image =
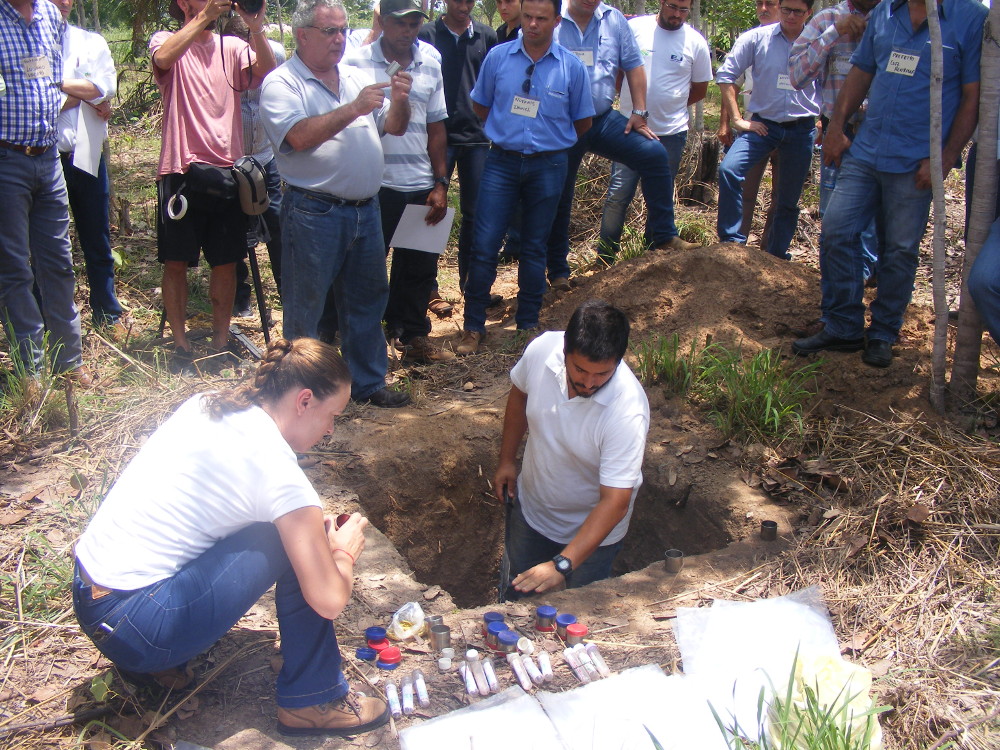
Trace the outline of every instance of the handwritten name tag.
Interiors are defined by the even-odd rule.
[[[594,66],[594,55],[593,50],[589,49],[585,50],[572,50],[572,52],[585,66],[592,67]]]
[[[538,113],[540,101],[538,100],[520,96],[515,96],[512,105],[510,112],[515,115],[532,118],[536,118]]]
[[[777,81],[777,88],[780,90],[791,91],[795,91],[794,87],[790,84],[790,78],[789,74],[779,74]]]
[[[847,75],[852,67],[849,56],[840,55],[834,58],[832,66],[832,69],[835,74],[842,75]]]
[[[904,53],[899,51],[893,51],[887,63],[886,72],[903,75],[912,77],[915,73],[919,62],[920,56],[917,54]]]
[[[26,57],[22,58],[22,66],[27,80],[33,80],[52,77],[52,71],[49,58],[45,56],[39,56],[35,57]]]

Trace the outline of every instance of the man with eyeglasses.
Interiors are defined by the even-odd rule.
[[[188,294],[187,270],[198,265],[201,252],[211,267],[209,290],[212,306],[212,350],[223,354],[228,348],[229,328],[236,291],[236,262],[246,257],[246,220],[234,191],[227,195],[214,184],[197,176],[219,176],[219,169],[230,168],[244,152],[240,91],[257,85],[276,65],[263,28],[264,10],[250,16],[236,3],[235,8],[250,29],[250,42],[213,33],[219,18],[235,6],[228,0],[172,0],[169,13],[184,24],[177,32],[160,31],[152,36],[149,45],[153,75],[163,99],[162,140],[157,181],[158,192],[157,233],[158,259],[163,265],[162,293],[165,313],[173,338],[174,349],[169,366],[176,372],[192,372],[193,353],[185,331]]]
[[[456,353],[463,356],[476,353],[486,332],[486,312],[498,262],[498,252],[517,203],[521,202],[523,218],[518,280],[519,284],[516,325],[519,330],[536,330],[545,286],[545,244],[566,178],[568,151],[590,127],[594,112],[586,67],[552,38],[559,19],[559,0],[522,0],[522,32],[519,40],[493,48],[488,54],[471,95],[476,114],[485,122],[485,133],[492,143],[484,168],[465,297],[464,330]]]
[[[930,95],[931,55],[926,4],[920,0],[886,0],[872,11],[860,43],[850,59],[851,67],[835,102],[823,149],[824,163],[840,167],[836,187],[825,214],[821,238],[821,307],[827,324],[820,333],[794,341],[791,349],[800,356],[824,351],[863,351],[862,361],[872,367],[890,367],[893,358],[892,347],[898,337],[913,290],[921,240],[925,232],[931,199],[930,149]],[[980,56],[987,9],[975,0],[946,0],[938,7],[944,51],[941,111],[942,165],[945,176],[956,164],[977,123],[980,85]],[[883,237],[878,264],[878,293],[870,307],[870,323],[867,328],[859,234],[874,220],[880,222]],[[844,132],[845,126],[867,97],[869,109],[852,142]]]
[[[745,243],[748,237],[743,232],[743,185],[746,173],[777,148],[781,165],[779,178],[772,190],[772,201],[776,203],[774,223],[763,247],[767,252],[780,258],[791,259],[788,249],[796,231],[801,191],[810,169],[820,96],[816,83],[800,91],[791,86],[788,71],[788,55],[811,11],[812,0],[781,0],[779,23],[750,30],[739,37],[715,77],[722,94],[723,106],[739,135],[721,163],[719,170],[719,204],[717,226],[720,241]],[[736,80],[748,67],[754,71],[754,86],[749,109],[755,114],[745,120],[738,106]]]
[[[401,69],[388,81],[377,83],[364,71],[342,62],[348,29],[346,9],[336,0],[300,0],[291,19],[297,52],[266,80],[261,91],[261,110],[268,136],[277,154],[279,170],[287,185],[281,212],[283,247],[282,269],[283,335],[288,339],[317,336],[317,326],[329,289],[333,288],[340,327],[341,349],[352,373],[352,399],[387,409],[408,405],[410,396],[386,387],[387,353],[381,323],[389,292],[378,198],[385,164],[381,135],[403,136],[410,121],[409,92],[413,76]]]
[[[648,125],[668,153],[672,186],[677,174],[687,139],[689,107],[704,99],[712,73],[711,60],[707,42],[700,32],[686,23],[691,11],[691,0],[661,0],[660,13],[633,18],[628,22],[643,57],[647,81],[646,104],[649,111]],[[612,263],[619,249],[625,218],[639,182],[639,172],[616,161],[612,165],[610,181],[602,218],[598,250],[599,256],[605,263]],[[631,111],[634,106],[628,82],[623,81],[620,97],[620,111]]]
[[[668,155],[648,125],[646,74],[641,53],[625,18],[619,10],[599,0],[568,0],[568,14],[556,30],[555,40],[575,55],[587,68],[591,81],[591,91],[596,114],[592,127],[570,151],[566,180],[548,244],[548,276],[553,289],[568,289],[570,272],[568,263],[570,218],[578,169],[585,154],[591,152],[628,166],[639,172],[648,213],[646,242],[651,247],[687,250],[696,246],[680,239],[675,225],[671,174]],[[632,93],[633,108],[627,115],[613,109],[619,73],[623,75]]]
[[[419,0],[381,0],[382,33],[376,42],[353,51],[346,58],[347,63],[363,70],[378,82],[389,82],[389,66],[395,63],[414,78],[409,94],[411,114],[406,132],[402,137],[386,136],[382,138],[385,165],[379,197],[382,231],[386,252],[407,205],[426,206],[425,222],[430,225],[438,224],[445,217],[447,206],[446,148],[447,138],[444,122],[447,116],[441,68],[432,46],[417,43],[417,35],[426,17]],[[436,286],[438,255],[397,245],[393,248],[388,299],[384,316],[387,338],[395,340],[405,359],[429,364],[455,358],[454,352],[439,347],[428,338],[431,328],[427,313],[427,301]]]

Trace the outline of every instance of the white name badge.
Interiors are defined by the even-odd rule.
[[[790,91],[794,91],[795,89],[790,82],[790,78],[789,74],[779,74],[777,81],[777,88],[780,90]]]
[[[26,57],[22,58],[22,66],[27,80],[33,80],[52,77],[52,71],[49,58],[45,56],[39,56],[35,57]]]
[[[911,54],[893,50],[887,63],[886,71],[889,73],[911,76],[915,74],[920,58],[919,54]]]
[[[589,49],[585,50],[572,50],[572,52],[585,66],[592,67],[594,66],[594,55],[593,50]]]
[[[842,75],[847,75],[852,67],[849,56],[838,56],[834,58],[832,69],[835,74]]]
[[[520,96],[515,96],[512,105],[510,112],[515,115],[532,118],[536,118],[538,113],[540,102],[538,100]]]

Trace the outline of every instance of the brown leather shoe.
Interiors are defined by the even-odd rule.
[[[454,309],[453,305],[440,297],[433,297],[428,304],[428,310],[435,315],[438,319],[448,318],[452,316]]]
[[[349,736],[369,731],[386,723],[390,714],[387,704],[379,698],[368,697],[352,689],[345,697],[339,700],[303,708],[293,709],[278,707],[277,714],[277,727],[280,734],[293,736],[316,735]]]
[[[550,287],[555,291],[560,292],[569,292],[572,287],[569,277],[561,277],[553,279],[550,283]]]
[[[77,386],[84,389],[90,389],[95,387],[97,383],[97,378],[87,365],[82,365],[65,373],[67,379]]]
[[[397,349],[403,352],[403,360],[414,361],[428,364],[449,361],[456,358],[456,354],[450,350],[444,349],[434,344],[425,336],[418,336],[413,338],[406,344],[400,343],[396,345]]]
[[[680,236],[675,236],[668,242],[657,247],[658,250],[665,250],[688,251],[698,248],[700,245],[683,240]]]
[[[467,330],[463,332],[459,343],[456,347],[455,352],[460,356],[465,356],[477,353],[485,334],[479,332]]]

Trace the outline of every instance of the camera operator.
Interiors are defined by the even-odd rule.
[[[263,29],[265,19],[262,5],[252,14],[230,0],[171,0],[170,15],[184,24],[178,32],[156,32],[149,42],[153,73],[164,102],[163,133],[158,175],[158,260],[164,264],[162,287],[165,312],[175,341],[171,368],[180,371],[189,366],[192,356],[185,329],[187,298],[187,267],[197,265],[202,250],[211,268],[210,285],[214,352],[226,349],[235,289],[235,262],[245,257],[247,221],[241,209],[229,169],[244,152],[239,92],[258,85],[276,64]],[[222,37],[212,31],[221,15],[235,10],[251,30],[249,44],[233,36]]]

